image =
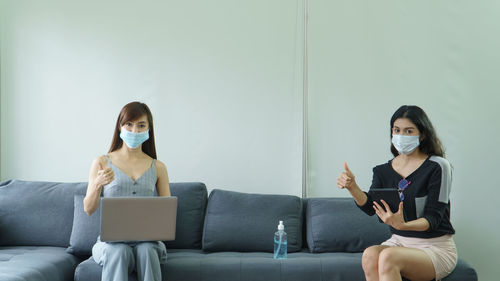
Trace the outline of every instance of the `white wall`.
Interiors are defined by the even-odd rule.
[[[343,162],[347,161],[364,190],[368,190],[372,177],[372,168],[391,159],[389,121],[395,110],[402,104],[415,104],[421,106],[428,114],[446,148],[447,157],[454,167],[453,189],[451,194],[452,220],[457,232],[455,237],[460,255],[477,268],[481,280],[496,280],[500,272],[496,265],[500,259],[500,218],[495,210],[500,193],[499,185],[495,179],[499,168],[500,150],[498,146],[500,136],[498,110],[500,103],[498,74],[500,70],[500,37],[491,35],[500,33],[500,5],[494,1],[446,1],[438,4],[434,1],[407,2],[403,1],[325,1],[311,1],[309,33],[309,152],[309,196],[348,196],[347,191],[336,188],[336,178],[343,169]]]
[[[154,116],[158,158],[166,163],[172,181],[203,181],[210,189],[221,188],[250,192],[301,194],[302,116],[301,76],[301,6],[299,1],[213,1],[142,1],[124,5],[119,1],[23,1],[5,1],[2,11],[3,33],[1,42],[2,72],[1,113],[1,178],[56,181],[86,181],[92,158],[107,152],[118,113],[122,106],[135,99],[149,104]]]
[[[0,0],[0,178],[57,181],[85,181],[90,163],[94,157],[107,151],[118,112],[125,103],[136,99],[148,103],[154,114],[158,155],[167,165],[172,181],[203,181],[210,188],[222,188],[247,192],[301,194],[302,134],[302,0],[256,1],[138,1],[125,4],[121,1]],[[342,170],[342,161],[348,161],[361,186],[369,187],[372,167],[390,159],[388,119],[400,104],[418,104],[427,111],[447,149],[447,156],[454,166],[454,184],[452,194],[452,220],[457,231],[456,239],[460,255],[477,269],[481,280],[495,280],[500,272],[494,265],[499,259],[500,243],[496,235],[500,230],[495,199],[500,196],[496,176],[500,156],[497,108],[500,104],[499,90],[500,47],[499,30],[500,4],[496,1],[340,1],[310,0],[309,42],[309,196],[348,196],[335,187],[336,177]]]

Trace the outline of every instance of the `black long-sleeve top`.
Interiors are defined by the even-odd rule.
[[[432,156],[426,159],[423,164],[407,177],[405,178],[411,182],[403,192],[404,196],[403,209],[406,221],[415,220],[419,218],[424,218],[429,222],[430,226],[427,231],[401,231],[390,227],[392,233],[407,237],[432,238],[448,234],[454,234],[455,231],[450,221],[450,203],[449,196],[451,188],[452,177],[451,167],[448,161],[442,157]],[[373,177],[371,188],[390,188],[397,189],[399,182],[403,177],[396,172],[392,166],[392,159],[389,162],[373,168]],[[358,207],[370,216],[375,214],[373,207],[373,201],[369,191],[367,194],[368,199],[365,205]]]

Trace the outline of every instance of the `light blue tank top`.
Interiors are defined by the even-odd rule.
[[[106,154],[107,165],[112,168],[114,175],[114,180],[107,185],[104,186],[102,191],[101,196],[106,197],[114,197],[157,196],[156,184],[157,180],[157,176],[155,166],[156,159],[154,159],[151,167],[135,181],[133,180],[117,167],[112,164],[108,156]],[[162,242],[163,252],[161,262],[163,258],[166,262],[166,249]],[[97,243],[106,243],[100,241],[100,234],[97,239]],[[123,242],[131,245],[135,245],[135,242]]]
[[[114,173],[114,180],[107,185],[104,185],[102,195],[104,197],[123,197],[146,196],[157,196],[156,184],[157,180],[157,176],[155,167],[155,163],[156,159],[154,159],[151,167],[142,175],[138,179],[134,181],[119,168],[112,164],[108,156],[106,155],[107,162],[109,167],[111,167]]]

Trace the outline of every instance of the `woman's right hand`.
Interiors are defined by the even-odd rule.
[[[368,198],[366,194],[360,189],[355,180],[355,176],[354,175],[350,170],[346,163],[344,163],[344,167],[345,171],[342,172],[339,176],[337,180],[337,186],[342,189],[346,188],[348,190],[358,206],[364,206],[366,203]]]
[[[100,162],[99,165],[99,169],[97,172],[97,176],[95,180],[95,182],[98,187],[102,187],[108,184],[114,180],[114,173],[112,169],[113,168],[107,167],[103,168],[102,164]]]
[[[337,186],[341,189],[348,188],[346,189],[351,190],[351,188],[357,185],[355,181],[355,177],[353,173],[352,173],[347,165],[348,164],[344,162],[344,167],[345,171],[342,172],[339,176],[337,180]]]
[[[96,211],[99,205],[100,197],[103,187],[108,184],[114,180],[114,172],[110,167],[106,167],[106,161],[103,155],[94,159],[90,169],[89,175],[89,179],[87,187],[86,195],[84,199],[84,211],[89,215]]]

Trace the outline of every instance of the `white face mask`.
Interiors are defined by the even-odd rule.
[[[400,154],[406,154],[406,155],[411,153],[420,145],[419,136],[412,136],[396,135],[394,134],[392,138],[392,142],[394,146]]]

